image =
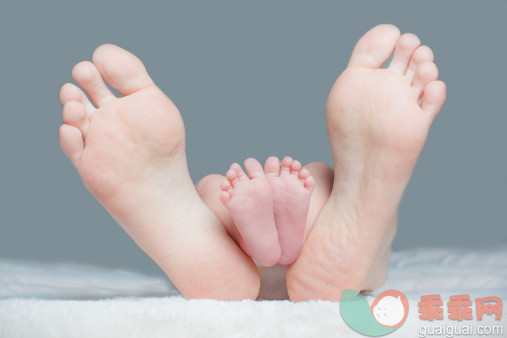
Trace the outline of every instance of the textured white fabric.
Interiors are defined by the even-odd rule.
[[[43,264],[9,260],[0,260],[0,337],[164,337],[173,336],[240,337],[245,336],[252,337],[281,336],[358,337],[343,321],[340,315],[338,303],[324,302],[255,301],[227,302],[207,300],[184,300],[170,284],[162,278],[146,277],[136,273],[72,264]],[[448,325],[499,326],[507,336],[507,314],[505,309],[501,320],[497,321],[487,315],[481,323],[475,320],[462,322],[450,321],[426,322],[419,319],[417,303],[422,295],[441,294],[445,305],[450,295],[467,293],[472,300],[476,297],[498,296],[507,302],[507,247],[478,251],[436,249],[419,249],[393,253],[387,282],[382,288],[367,296],[370,302],[383,290],[396,289],[405,293],[409,300],[409,314],[403,326],[388,337],[417,337],[421,326]]]

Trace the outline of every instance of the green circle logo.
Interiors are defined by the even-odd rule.
[[[340,312],[347,325],[357,332],[369,336],[380,336],[388,334],[394,331],[404,323],[408,314],[408,301],[405,295],[397,290],[386,290],[379,295],[370,306],[363,295],[354,290],[346,289],[343,293],[340,300]]]

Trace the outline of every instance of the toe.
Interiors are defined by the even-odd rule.
[[[220,189],[223,191],[230,191],[228,190],[232,189],[232,187],[229,181],[227,180],[223,180],[220,184]]]
[[[109,89],[104,82],[99,72],[93,63],[88,61],[84,61],[79,63],[73,68],[72,72],[72,76],[87,93],[94,103],[99,107],[100,107],[111,101],[115,99],[114,95]]]
[[[70,125],[64,124],[60,126],[59,133],[59,140],[62,150],[71,161],[76,168],[78,164],[84,149],[83,136],[79,129]]]
[[[232,187],[235,188],[239,183],[239,179],[237,173],[234,169],[233,170],[232,168],[228,170],[226,174],[226,178],[228,179]]]
[[[219,196],[220,200],[223,204],[226,204],[231,198],[231,197],[230,193],[226,191],[222,191]]]
[[[83,135],[86,135],[87,129],[88,129],[89,121],[86,110],[83,104],[79,102],[73,101],[69,101],[64,105],[62,115],[64,123],[79,128]]]
[[[393,51],[400,36],[400,32],[398,28],[392,25],[385,24],[374,27],[369,31],[359,40],[354,49],[348,67],[356,67],[379,68],[385,63]]]
[[[313,177],[311,176],[310,176],[305,180],[304,185],[304,187],[312,192],[315,187],[315,181]]]
[[[304,168],[299,172],[299,176],[298,178],[304,183],[305,180],[311,175],[308,169]]]
[[[91,115],[95,111],[95,107],[92,104],[88,99],[82,90],[75,85],[70,83],[65,83],[61,88],[59,92],[59,99],[62,105],[64,105],[68,102],[73,101],[82,103],[86,108],[88,114]]]
[[[285,175],[286,174],[290,174],[290,168],[294,160],[290,157],[289,156],[285,156],[282,161],[281,166],[281,174]]]
[[[408,33],[401,36],[396,45],[392,60],[388,68],[397,72],[403,75],[406,71],[408,67],[411,58],[414,52],[420,45],[420,40],[417,36],[413,34]]]
[[[252,158],[248,158],[244,163],[245,167],[246,170],[251,179],[253,179],[258,178],[264,176],[264,172],[262,166],[256,159]]]
[[[422,99],[422,103],[421,107],[424,113],[428,115],[431,121],[436,117],[442,108],[446,99],[446,84],[442,81],[432,81],[426,85]]]
[[[241,182],[242,181],[248,180],[248,178],[245,173],[241,167],[238,163],[234,163],[231,165],[231,169],[235,171],[239,181]]]
[[[101,75],[111,86],[115,88],[124,96],[154,85],[143,64],[135,55],[117,46],[109,44],[98,46],[93,55],[93,62],[99,71]]]
[[[279,175],[280,171],[280,162],[278,158],[274,156],[270,156],[266,161],[264,167],[265,174],[273,176],[275,176]]]
[[[300,162],[296,160],[294,161],[293,161],[290,167],[290,172],[291,174],[297,176],[295,177],[299,177],[299,173],[301,169],[302,166]]]
[[[438,79],[438,69],[436,65],[432,62],[424,62],[417,67],[413,83],[413,87],[415,92],[415,94],[418,99],[423,95],[425,87],[429,83]]]
[[[419,65],[425,62],[434,62],[434,55],[432,49],[427,46],[419,46],[414,52],[410,60],[409,65],[405,74],[405,77],[408,83],[412,84],[413,82],[416,70]]]

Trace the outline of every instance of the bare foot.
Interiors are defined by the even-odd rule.
[[[102,45],[93,53],[93,62],[84,61],[74,67],[72,75],[88,94],[97,108],[89,102],[82,90],[71,84],[65,84],[60,91],[64,123],[60,128],[59,138],[62,149],[75,166],[87,188],[144,251],[161,267],[184,296],[190,298],[206,298],[231,299],[256,298],[259,290],[259,278],[257,268],[227,234],[219,220],[205,205],[195,191],[187,169],[183,120],[177,108],[152,81],[141,61],[132,54],[114,45]],[[122,97],[118,99],[107,87],[104,80],[121,93]]]
[[[287,285],[290,298],[296,301],[312,299],[339,300],[343,289],[368,290],[377,288],[383,284],[389,260],[390,247],[396,231],[398,205],[427,136],[431,123],[443,106],[446,95],[445,83],[437,81],[438,71],[433,61],[433,54],[430,48],[423,46],[415,35],[407,34],[400,37],[399,29],[391,25],[380,25],[367,32],[356,45],[347,68],[338,79],[331,90],[326,109],[326,117],[335,166],[335,176],[331,195],[309,235],[298,259],[287,271]],[[395,50],[390,66],[386,69],[381,68]]]
[[[226,175],[227,180],[223,180],[221,187],[222,192],[220,196],[221,201],[229,210],[239,234],[237,239],[242,249],[263,266],[270,267],[277,263],[282,264],[290,264],[297,258],[303,243],[310,201],[315,182],[308,170],[301,168],[301,163],[289,157],[284,158],[281,165],[279,159],[275,157],[271,157],[266,161],[264,171],[257,160],[250,158],[245,161],[245,167],[250,177],[250,180],[237,163],[233,163]]]
[[[281,249],[281,255],[278,263],[283,264],[289,264],[295,261],[299,254],[303,243],[311,196],[315,186],[315,182],[309,171],[301,168],[301,163],[289,157],[285,157],[282,161],[281,166],[278,158],[274,157],[269,157],[265,164],[265,172],[271,187],[274,205],[275,221],[278,232],[278,237]]]
[[[245,252],[253,258],[260,264],[264,266],[271,266],[277,263],[280,258],[281,253],[275,221],[273,203],[273,199],[269,183],[259,162],[252,158],[248,158],[244,164],[250,178],[244,173],[239,164],[233,163],[226,175],[227,180],[224,180],[221,184],[222,193],[219,198],[228,209],[243,240],[239,242]]]
[[[240,234],[228,208],[224,205],[220,199],[221,191],[220,186],[224,180],[228,181],[225,176],[214,174],[205,176],[197,185],[196,189],[204,202],[216,214],[231,237],[244,248],[246,247],[245,241]],[[301,170],[304,176],[304,170],[308,170],[315,182],[315,187],[311,195],[306,226],[303,237],[306,238],[326,202],[330,196],[334,174],[331,168],[325,163],[312,163],[307,165]],[[285,277],[286,265],[277,264],[273,266],[261,268],[261,288],[259,294],[260,299],[288,299]]]

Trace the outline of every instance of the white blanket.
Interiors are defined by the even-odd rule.
[[[254,301],[228,302],[208,300],[184,300],[168,281],[160,278],[143,276],[137,273],[71,264],[45,264],[0,259],[0,337],[166,337],[170,336],[243,337],[255,337],[278,336],[287,337],[360,336],[347,326],[341,318],[338,303],[319,301],[296,303],[285,301]],[[469,294],[472,300],[476,297],[498,296],[507,304],[507,247],[480,251],[421,249],[393,253],[387,282],[382,288],[367,296],[370,303],[382,290],[395,289],[403,292],[409,300],[409,312],[406,323],[388,337],[418,337],[423,329],[430,326],[452,326],[495,327],[507,335],[507,315],[505,309],[500,322],[487,315],[481,323],[476,320],[474,305],[474,320],[459,322],[448,319],[445,305],[450,295]],[[421,295],[440,294],[444,303],[445,320],[429,322],[419,319],[418,305]]]

